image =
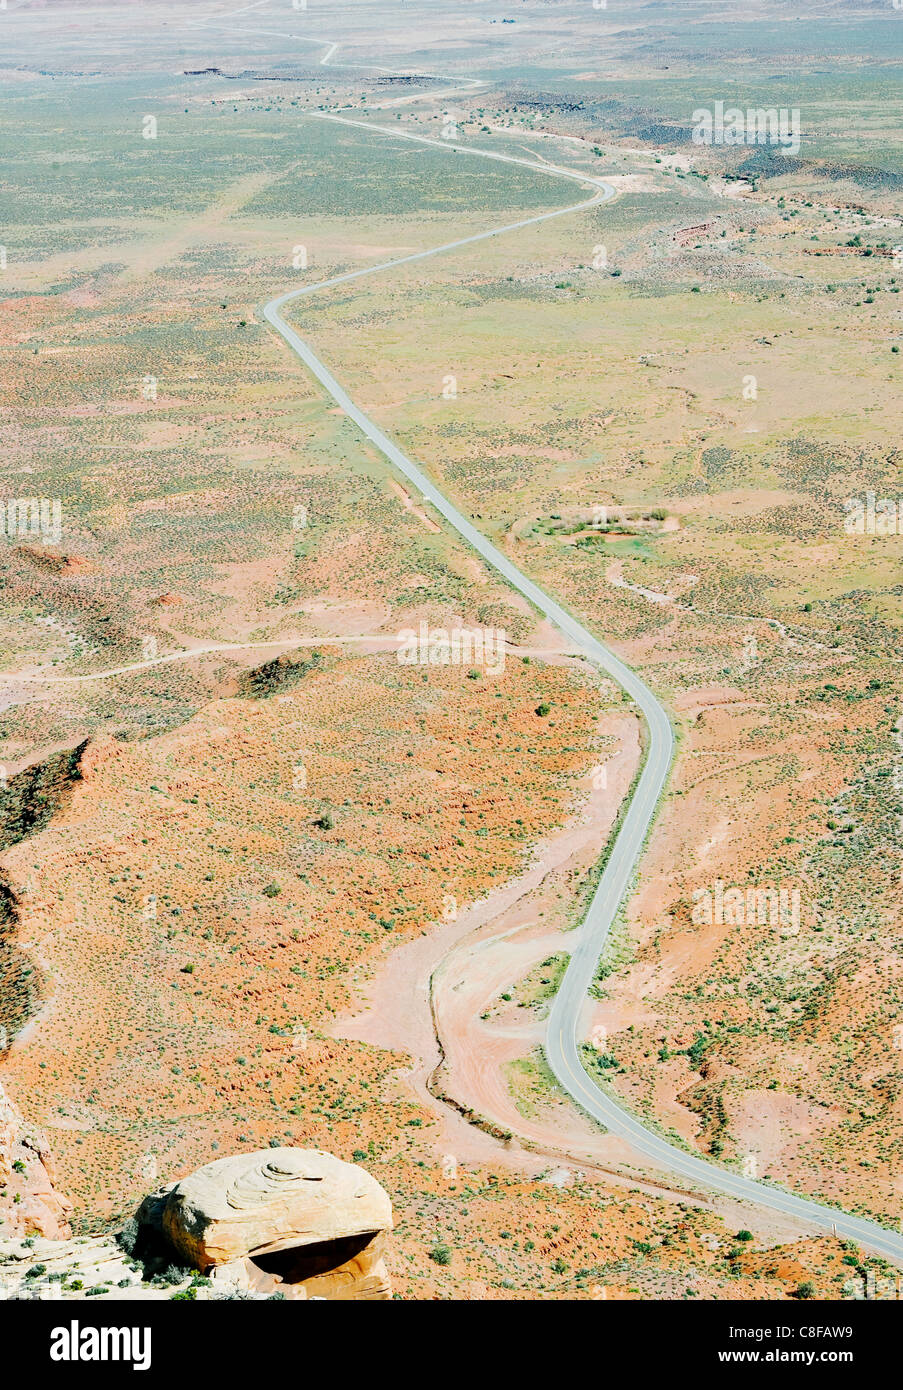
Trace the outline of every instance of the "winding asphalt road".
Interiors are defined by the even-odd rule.
[[[867,1221],[739,1175],[687,1153],[663,1139],[595,1085],[581,1064],[578,1041],[587,994],[616,913],[624,900],[667,781],[674,750],[673,733],[666,712],[640,677],[522,572],[475,527],[352,400],[320,358],[281,315],[282,308],[319,291],[599,205],[615,195],[611,185],[575,170],[323,113],[307,113],[395,140],[404,139],[477,158],[526,167],[537,173],[573,182],[594,190],[589,199],[409,255],[293,289],[267,303],[262,313],[359,429],[480,556],[563,633],[586,658],[621,685],[642,712],[647,723],[647,749],[643,768],[599,883],[577,934],[568,967],[550,1013],[545,1044],[548,1061],[559,1083],[584,1110],[642,1154],[690,1182],[792,1216],[811,1228],[832,1229],[895,1261],[903,1263],[903,1237]],[[359,65],[333,62],[337,45],[318,38],[261,29],[261,32],[326,47],[321,66],[355,68]],[[122,672],[199,653],[176,653],[162,659],[121,668]],[[218,15],[185,24],[226,28]],[[255,0],[232,16],[261,9],[267,0]],[[440,74],[427,74],[447,82],[455,80]]]
[[[784,1213],[812,1227],[833,1230],[891,1259],[903,1262],[903,1237],[880,1226],[732,1172],[687,1153],[663,1139],[595,1085],[581,1064],[578,1037],[588,990],[617,911],[624,900],[667,781],[674,752],[674,737],[667,713],[641,678],[516,566],[473,525],[406,454],[354,402],[321,359],[282,316],[281,309],[323,290],[596,206],[615,195],[611,185],[575,170],[421,136],[379,125],[318,113],[317,117],[396,139],[406,139],[479,158],[528,167],[536,172],[597,189],[588,200],[289,291],[267,303],[262,313],[359,429],[483,559],[574,643],[576,650],[621,685],[643,713],[647,726],[647,751],[642,771],[603,873],[577,935],[569,964],[549,1015],[545,1045],[548,1061],[559,1083],[583,1109],[645,1156],[693,1183]]]

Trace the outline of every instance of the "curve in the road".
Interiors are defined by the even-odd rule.
[[[650,1159],[701,1185],[786,1214],[820,1228],[831,1228],[894,1260],[903,1261],[903,1237],[872,1222],[736,1174],[700,1159],[667,1142],[595,1085],[581,1064],[578,1042],[581,1015],[597,964],[617,911],[624,900],[667,781],[674,750],[673,732],[666,712],[641,678],[497,549],[351,399],[319,357],[281,316],[280,309],[315,292],[596,206],[614,196],[612,185],[581,172],[555,165],[320,112],[308,115],[470,156],[529,168],[536,172],[591,187],[597,191],[586,200],[289,291],[268,302],[263,314],[347,415],[400,473],[413,483],[459,535],[516,590],[549,619],[595,665],[614,679],[631,697],[645,716],[648,730],[647,757],[604,870],[576,938],[569,965],[550,1012],[545,1045],[549,1063],[560,1084],[583,1109]],[[257,32],[323,46],[322,67],[357,69],[371,64],[343,64],[332,61],[339,44],[317,37],[261,29]],[[263,8],[268,0],[256,0],[229,15],[183,20],[187,27],[229,28],[222,20]],[[89,680],[202,654],[196,651],[178,653],[91,676],[60,679]],[[453,78],[437,73],[417,73],[473,91],[481,80]],[[375,69],[400,75],[398,69]]]
[[[643,680],[489,541],[414,462],[358,407],[322,360],[281,315],[282,308],[322,290],[598,205],[614,196],[612,185],[579,171],[443,141],[361,121],[318,113],[320,118],[481,158],[530,167],[534,171],[597,188],[598,192],[582,202],[291,290],[268,302],[263,315],[311,371],[335,402],[400,473],[410,481],[475,551],[631,697],[647,719],[648,743],[643,769],[576,940],[566,972],[550,1012],[545,1045],[548,1061],[559,1083],[583,1109],[646,1156],[686,1178],[735,1198],[747,1200],[855,1240],[890,1258],[903,1261],[903,1238],[869,1221],[725,1170],[687,1153],[663,1139],[594,1084],[581,1064],[578,1042],[581,1015],[598,961],[616,914],[626,894],[666,784],[674,752],[674,737],[667,713]]]

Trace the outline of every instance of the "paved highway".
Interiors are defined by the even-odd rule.
[[[604,871],[576,937],[568,968],[550,1012],[545,1045],[548,1061],[559,1083],[583,1109],[650,1159],[695,1184],[787,1214],[814,1228],[832,1229],[889,1258],[903,1262],[903,1237],[875,1224],[734,1173],[692,1155],[661,1138],[595,1085],[582,1066],[577,1043],[589,987],[618,908],[625,898],[666,783],[674,751],[673,732],[665,710],[641,678],[496,548],[444,495],[431,479],[357,406],[318,355],[282,316],[281,310],[325,289],[599,205],[614,196],[613,187],[581,172],[355,120],[322,114],[317,116],[396,140],[410,140],[474,157],[529,167],[539,173],[574,182],[596,190],[590,198],[572,205],[288,291],[265,305],[264,315],[342,409],[376,447],[493,569],[549,619],[587,659],[622,686],[642,712],[647,724],[647,749],[643,768]]]

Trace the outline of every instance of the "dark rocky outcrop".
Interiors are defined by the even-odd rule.
[[[318,667],[322,659],[320,651],[313,651],[310,657],[296,660],[286,655],[282,655],[242,675],[238,682],[238,693],[245,698],[266,698],[293,687],[310,672]]]

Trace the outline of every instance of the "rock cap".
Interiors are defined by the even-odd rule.
[[[203,1271],[244,1257],[382,1232],[392,1228],[391,1199],[372,1175],[323,1151],[285,1147],[219,1158],[179,1181],[168,1191],[162,1211],[162,1229],[168,1241],[190,1264]]]

